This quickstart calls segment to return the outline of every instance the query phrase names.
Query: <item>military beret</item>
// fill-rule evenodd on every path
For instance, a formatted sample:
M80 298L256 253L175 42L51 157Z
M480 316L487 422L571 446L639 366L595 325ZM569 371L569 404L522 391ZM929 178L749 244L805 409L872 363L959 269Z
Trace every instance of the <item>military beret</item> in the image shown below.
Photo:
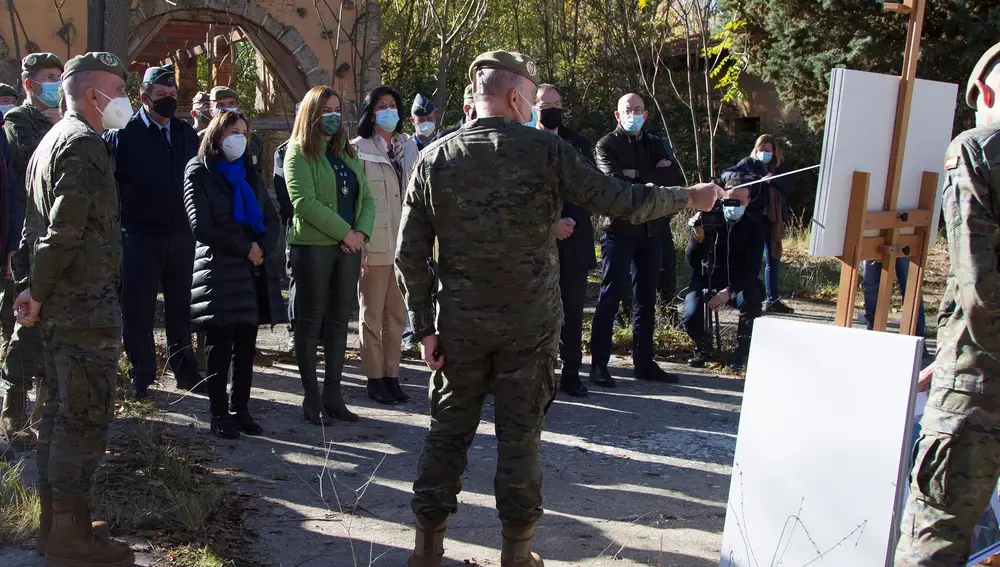
M18 93L16 89L8 84L0 83L0 97L18 97Z
M522 76L537 84L537 66L533 58L520 53L498 50L480 54L472 63L469 70L470 80L475 84L475 74L478 69L488 68L505 70Z
M210 97L212 102L225 98L233 98L238 100L240 98L234 89L224 86L215 86L211 91Z
M62 71L64 68L63 64L59 57L52 53L33 53L26 56L22 61L22 72L33 73L41 69L54 68Z
M62 80L64 81L77 72L90 71L102 71L112 73L119 76L124 80L127 79L128 73L127 68L117 56L111 53L105 52L89 52L70 59L66 64L62 76Z
M151 67L146 70L143 78L142 83L147 84L157 84L169 87L176 86L174 73L175 69L173 65L167 65L160 67Z
M463 103L470 103L474 102L475 98L474 89L474 84L470 84L466 86L463 95Z
M418 93L415 97L412 104L411 112L414 116L421 117L426 117L433 113L435 109L434 103L421 94Z
M198 92L193 99L193 104L202 104L210 102L210 95L205 92Z
M971 73L967 86L966 93L966 102L969 107L976 108L977 104L978 90L976 82L985 78L992 69L993 65L1000 62L1000 43L997 43L988 50L979 60Z

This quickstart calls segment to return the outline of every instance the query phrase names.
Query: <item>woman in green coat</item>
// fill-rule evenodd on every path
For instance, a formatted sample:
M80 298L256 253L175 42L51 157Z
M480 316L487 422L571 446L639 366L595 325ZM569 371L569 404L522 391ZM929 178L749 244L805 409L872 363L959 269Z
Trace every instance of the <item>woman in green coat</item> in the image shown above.
M358 421L358 416L349 410L344 403L340 386L345 356L348 322L357 301L357 287L361 264L361 252L372 231L375 213L374 201L362 168L341 127L341 97L328 87L315 87L308 92L297 115L284 162L286 182L294 213L289 239L291 271L296 283L296 303L297 319L294 332L297 362L304 388L303 417L314 424L321 425L331 420ZM317 350L322 327L326 368L322 397L319 391L317 377Z

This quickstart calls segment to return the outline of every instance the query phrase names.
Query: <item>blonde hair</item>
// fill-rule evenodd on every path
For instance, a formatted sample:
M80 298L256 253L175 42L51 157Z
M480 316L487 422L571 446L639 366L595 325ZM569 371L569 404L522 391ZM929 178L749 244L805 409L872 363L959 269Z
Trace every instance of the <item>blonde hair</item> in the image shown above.
M773 151L772 160L767 164L769 168L775 168L783 162L783 157L781 148L774 136L767 134L762 134L757 139L750 156L756 158L757 152L762 151L761 148L766 144L771 144Z
M290 143L298 146L309 159L318 159L322 142L327 137L323 132L323 116L325 107L328 100L333 97L337 97L339 102L343 104L342 98L331 87L317 86L309 90L302 102L294 122ZM339 154L344 153L353 158L354 154L350 144L344 143L343 119L341 125L332 138L331 144L335 153Z

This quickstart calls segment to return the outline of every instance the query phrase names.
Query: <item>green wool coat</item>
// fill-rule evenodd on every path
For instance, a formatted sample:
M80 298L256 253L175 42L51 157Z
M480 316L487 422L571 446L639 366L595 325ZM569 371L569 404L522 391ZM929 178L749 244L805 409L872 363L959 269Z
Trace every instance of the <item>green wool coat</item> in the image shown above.
M337 183L336 175L326 156L330 142L324 140L318 159L312 159L305 155L300 147L292 142L288 145L284 163L284 170L288 192L294 211L291 234L288 239L290 245L337 245L353 229L364 234L367 240L372 231L375 217L375 207L373 197L360 162L344 153L342 145L339 156L357 176L359 185L358 199L355 208L355 217L353 225L349 224L338 214Z

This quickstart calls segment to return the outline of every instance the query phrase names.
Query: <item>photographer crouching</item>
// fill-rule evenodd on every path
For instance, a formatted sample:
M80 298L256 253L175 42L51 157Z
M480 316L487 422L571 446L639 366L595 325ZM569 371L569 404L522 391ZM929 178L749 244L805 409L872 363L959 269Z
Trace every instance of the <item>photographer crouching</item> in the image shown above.
M737 330L737 348L731 365L735 370L744 368L749 352L753 321L762 314L763 287L758 278L764 246L764 232L760 222L750 215L744 215L748 199L748 192L745 188L728 191L725 200L718 202L712 211L695 215L691 220L692 236L685 258L694 271L685 300L682 320L686 331L694 342L695 352L688 365L702 368L712 355L712 337L708 330L713 312L726 305L736 307L740 312Z

